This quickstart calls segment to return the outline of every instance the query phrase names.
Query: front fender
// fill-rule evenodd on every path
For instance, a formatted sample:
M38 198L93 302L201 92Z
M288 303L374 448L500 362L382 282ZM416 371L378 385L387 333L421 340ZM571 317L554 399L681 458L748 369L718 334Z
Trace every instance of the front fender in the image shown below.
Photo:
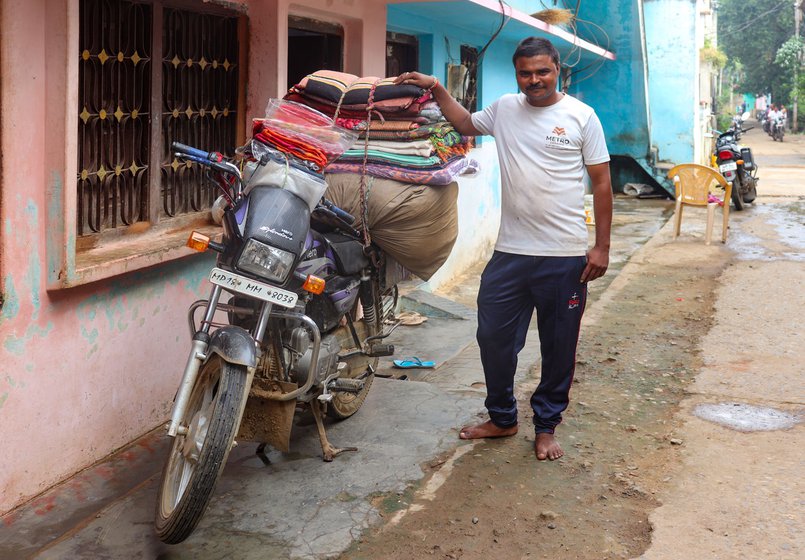
M241 327L229 325L218 329L212 334L208 348L208 356L214 353L220 356L229 363L243 365L249 368L256 367L257 359L255 342L251 335Z

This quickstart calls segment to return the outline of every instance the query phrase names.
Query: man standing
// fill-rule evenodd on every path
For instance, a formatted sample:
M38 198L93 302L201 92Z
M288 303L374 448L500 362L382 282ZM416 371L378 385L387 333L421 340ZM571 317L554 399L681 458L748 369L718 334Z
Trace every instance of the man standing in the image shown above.
M558 51L547 39L528 37L519 44L512 58L520 93L505 95L483 110L470 115L433 77L414 72L400 75L395 82L429 87L447 120L463 135L494 135L500 161L502 196L501 222L495 250L482 275L478 300L478 340L486 380L488 421L461 429L461 439L512 436L519 430L514 384L518 353L524 346L529 323L536 307L542 359L541 380L531 399L536 434L534 447L537 460L556 460L564 454L553 434L569 402L580 323L587 296L586 283L602 276L608 268L612 206L609 158L602 127L592 108L557 90L560 64ZM585 167L592 186L596 230L594 246L588 250L583 200Z

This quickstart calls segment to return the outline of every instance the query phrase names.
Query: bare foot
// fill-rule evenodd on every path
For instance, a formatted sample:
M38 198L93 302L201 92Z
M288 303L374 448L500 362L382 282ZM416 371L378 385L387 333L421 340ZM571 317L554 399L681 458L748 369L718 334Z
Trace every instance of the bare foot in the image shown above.
M535 441L535 453L538 460L542 461L548 459L552 461L556 460L564 455L562 448L556 440L553 434L549 433L537 433Z
M472 426L466 426L462 428L459 434L460 439L468 440L472 439L491 438L511 436L516 434L518 430L518 424L507 428L501 428L495 425L489 420Z

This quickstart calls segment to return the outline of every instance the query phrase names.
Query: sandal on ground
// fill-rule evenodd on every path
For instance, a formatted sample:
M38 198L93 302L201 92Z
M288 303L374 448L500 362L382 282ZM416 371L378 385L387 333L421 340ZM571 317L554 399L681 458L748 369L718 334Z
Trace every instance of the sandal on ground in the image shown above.
M401 325L412 326L419 325L427 321L427 317L416 312L412 311L406 311L396 315L396 319Z
M399 360L393 360L393 366L397 368L402 368L406 369L411 368L435 368L435 362L431 361L423 361L416 357L412 357Z

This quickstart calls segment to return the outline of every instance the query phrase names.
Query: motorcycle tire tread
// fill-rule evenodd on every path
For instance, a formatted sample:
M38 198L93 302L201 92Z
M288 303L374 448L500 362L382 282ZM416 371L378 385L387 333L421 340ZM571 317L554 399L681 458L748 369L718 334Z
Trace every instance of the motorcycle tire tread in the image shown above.
M734 183L733 182L731 197L734 206L736 211L742 211L744 208L744 203L741 192L742 188L741 180L737 177Z
M239 427L242 399L246 398L245 388L247 376L246 366L230 364L219 358L221 373L218 381L219 391L205 441L202 447L196 471L192 475L184 495L168 517L163 519L160 510L162 488L169 464L167 460L162 476L156 508L155 529L160 539L167 544L177 544L189 537L201 519L210 501L219 477L223 470Z

